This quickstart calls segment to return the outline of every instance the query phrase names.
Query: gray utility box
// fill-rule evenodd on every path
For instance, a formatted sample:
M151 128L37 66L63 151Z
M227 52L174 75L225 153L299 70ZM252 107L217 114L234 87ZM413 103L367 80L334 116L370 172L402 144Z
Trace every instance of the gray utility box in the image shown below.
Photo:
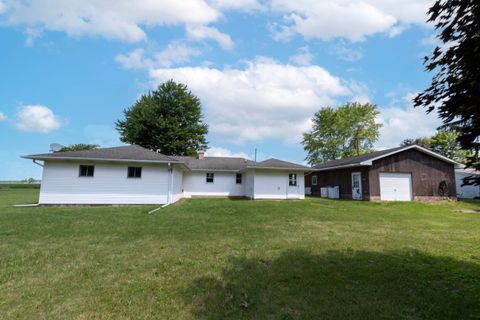
M327 187L320 188L320 196L324 198L337 199L341 198L340 197L339 190L339 186L329 187L331 186Z

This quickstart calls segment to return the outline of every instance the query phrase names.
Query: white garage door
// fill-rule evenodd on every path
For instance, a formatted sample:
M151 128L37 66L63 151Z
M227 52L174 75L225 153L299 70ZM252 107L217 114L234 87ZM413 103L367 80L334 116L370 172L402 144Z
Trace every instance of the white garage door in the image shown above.
M412 191L411 174L399 173L380 173L380 196L381 200L388 201L412 201Z

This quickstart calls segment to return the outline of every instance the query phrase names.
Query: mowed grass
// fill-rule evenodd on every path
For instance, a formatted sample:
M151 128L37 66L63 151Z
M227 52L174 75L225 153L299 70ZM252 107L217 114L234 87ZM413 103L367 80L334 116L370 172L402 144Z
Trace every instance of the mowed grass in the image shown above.
M305 319L366 319L370 318L405 319L480 319L480 212L479 202L407 203L373 203L329 200L310 198L303 201L248 201L221 199L194 199L147 214L155 206L121 207L10 207L15 203L34 203L37 199L38 189L1 189L0 194L0 319Z

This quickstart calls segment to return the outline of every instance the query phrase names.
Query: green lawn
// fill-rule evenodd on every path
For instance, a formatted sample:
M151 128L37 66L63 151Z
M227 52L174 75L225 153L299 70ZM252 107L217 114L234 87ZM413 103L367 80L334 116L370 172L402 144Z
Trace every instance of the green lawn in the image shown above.
M257 201L214 199L197 199L164 208L151 215L146 212L155 206L123 207L82 207L72 208L50 207L12 208L13 203L31 203L37 200L38 189L0 189L0 319L67 319L340 319L397 318L414 319L480 319L480 211L480 203L374 203L327 200L312 198L302 201Z

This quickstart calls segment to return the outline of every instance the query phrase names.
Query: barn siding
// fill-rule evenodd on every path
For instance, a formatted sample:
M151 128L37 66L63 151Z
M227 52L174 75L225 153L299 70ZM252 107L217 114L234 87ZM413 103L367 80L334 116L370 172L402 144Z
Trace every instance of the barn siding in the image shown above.
M312 194L313 195L320 196L320 188L331 186L339 186L340 198L345 199L352 199L352 180L351 176L353 172L361 172L362 188L362 196L364 200L369 200L369 167L354 167L354 168L330 170L328 171L320 171L311 173L307 177L305 185L310 185ZM317 186L312 186L311 183L311 176L317 175Z
M447 182L447 192L444 197L456 197L456 191L454 165L443 161L416 150L411 149L374 161L370 169L369 179L370 181L370 195L372 200L379 200L380 196L379 173L383 172L396 173L411 173L412 177L413 193L414 199L425 200L443 197L442 196L439 192L439 186L442 180Z

